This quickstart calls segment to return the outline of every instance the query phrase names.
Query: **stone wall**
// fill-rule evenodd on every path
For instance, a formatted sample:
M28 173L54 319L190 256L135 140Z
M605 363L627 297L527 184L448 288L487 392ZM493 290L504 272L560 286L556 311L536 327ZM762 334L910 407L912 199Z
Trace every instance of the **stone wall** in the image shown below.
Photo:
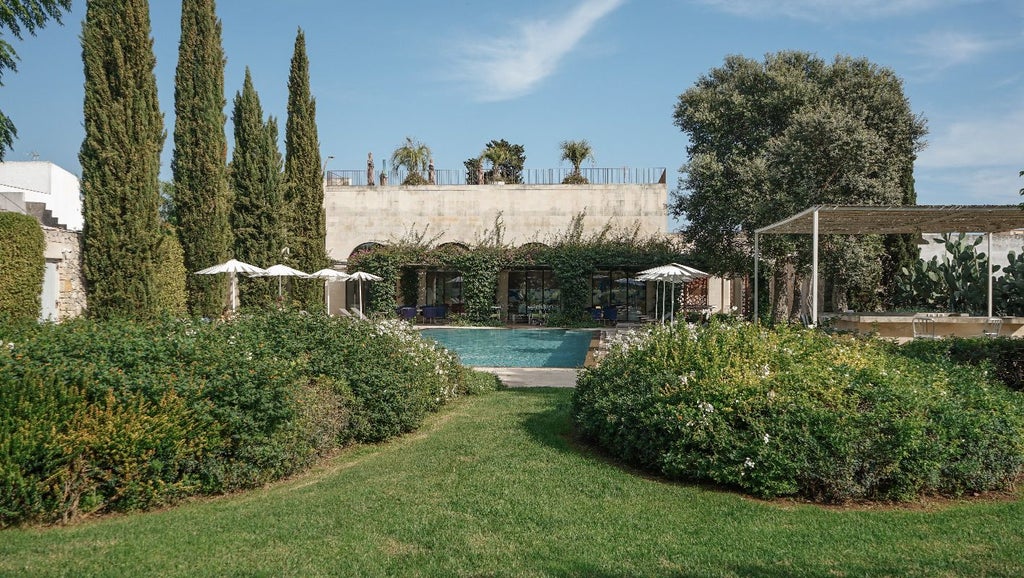
M358 186L328 186L325 190L325 206L328 255L337 263L345 263L355 248L366 242L386 244L402 237L411 231L425 232L428 239L441 235L437 243L457 242L471 246L493 227L499 213L504 224L504 242L516 245L537 241L545 242L566 231L575 215L586 211L585 232L596 232L610 222L615 227L639 227L642 235L663 234L667 232L667 188L665 184L617 184L613 185L507 185L397 186L378 187Z
M56 263L59 282L59 288L57 300L57 322L76 317L84 313L86 306L86 295L83 275L81 265L81 233L57 228L43 227L46 243L45 257L48 263Z

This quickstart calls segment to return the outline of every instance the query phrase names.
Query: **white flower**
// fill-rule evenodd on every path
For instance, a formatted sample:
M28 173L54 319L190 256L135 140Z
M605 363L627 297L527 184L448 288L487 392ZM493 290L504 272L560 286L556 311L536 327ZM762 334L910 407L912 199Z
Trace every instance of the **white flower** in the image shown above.
M770 441L770 435L766 433L765 433L763 437L763 440L764 444L768 444Z
M708 414L713 413L714 411L714 407L710 402L702 401L697 404L697 408Z
M755 467L755 463L750 457L746 458L744 464L743 463L744 468L748 469L752 469Z

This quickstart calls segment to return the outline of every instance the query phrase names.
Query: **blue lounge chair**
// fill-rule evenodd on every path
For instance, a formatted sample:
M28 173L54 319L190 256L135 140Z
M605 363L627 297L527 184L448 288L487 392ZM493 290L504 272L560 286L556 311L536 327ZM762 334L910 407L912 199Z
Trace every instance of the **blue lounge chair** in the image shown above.
M618 309L615 307L607 307L603 309L603 321L610 325L614 325L617 323L618 315Z

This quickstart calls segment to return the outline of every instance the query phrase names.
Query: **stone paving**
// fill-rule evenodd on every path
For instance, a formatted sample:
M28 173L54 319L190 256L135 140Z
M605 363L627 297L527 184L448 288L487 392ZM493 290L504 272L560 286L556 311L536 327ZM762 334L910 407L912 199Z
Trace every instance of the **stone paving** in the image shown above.
M578 369L568 368L521 368L499 367L475 367L475 369L497 375L504 385L511 388L522 387L559 387L568 388L575 387Z

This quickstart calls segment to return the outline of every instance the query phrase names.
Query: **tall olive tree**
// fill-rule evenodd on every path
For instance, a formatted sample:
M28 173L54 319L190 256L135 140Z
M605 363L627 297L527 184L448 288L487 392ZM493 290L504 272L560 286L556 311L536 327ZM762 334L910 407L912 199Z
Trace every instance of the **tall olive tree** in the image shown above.
M162 115L158 106L148 2L144 0L90 0L87 5L82 37L85 80L84 95L84 120L85 136L80 151L84 221L83 236L83 270L86 282L89 313L98 317L125 316L144 317L156 314L159 308L155 289L157 249L161 234L159 213L159 181L160 155L165 135Z
M327 266L325 213L323 205L324 187L316 119L316 106L310 90L309 65L304 34L301 29L297 33L289 77L285 147L285 161L286 201L290 210L287 242L290 256L290 266L311 273ZM306 308L317 306L323 302L323 286L318 282L294 280L291 284L291 297Z
M277 141L278 131L276 121L272 116L264 122L260 100L247 66L242 91L235 94L232 121L234 128L234 144L230 173L233 196L231 223L234 236L234 254L237 259L263 267L267 267L278 262L285 244L285 209L280 187L282 160ZM276 284L267 279L251 279L240 286L240 300L243 305L255 306L271 304L276 293Z
M781 52L757 61L739 56L729 56L722 67L713 69L679 97L674 116L676 125L689 135L688 162L683 164L679 190L673 193L669 211L688 220L687 234L698 250L715 257L708 260L718 274L750 271L752 231L815 204L901 204L914 202L912 167L926 132L925 120L911 111L900 80L892 71L860 58L838 57L831 63L804 52ZM792 287L792 271L801 264L794 256L804 239L772 236L763 239L762 250L776 277L776 287ZM878 285L884 264L880 250L864 247L850 251L850 239L825 239L826 259L842 264L844 259L876 259L877 268L851 262L840 270L873 271L874 279L858 282ZM793 292L779 290L775 311L778 317L788 316L792 308ZM847 281L839 277L836 287L843 293ZM878 245L880 238L855 241Z
M221 42L221 24L217 17L214 0L182 0L181 33L175 83L175 114L174 147L171 164L174 180L174 201L178 219L177 228L183 251L186 270L191 272L226 261L230 257L231 233L228 216L230 203L226 169L226 157L224 77L225 58ZM225 305L228 288L226 275L190 275L186 277L188 305L194 315L212 316L220 314Z
M34 35L37 30L44 27L51 18L60 25L63 11L69 11L71 7L71 0L0 0L0 86L3 86L2 79L5 70L17 71L17 55L12 45L1 34L6 30L15 38L20 40L24 31ZM12 120L0 111L0 163L4 160L5 152L11 148L17 132Z

